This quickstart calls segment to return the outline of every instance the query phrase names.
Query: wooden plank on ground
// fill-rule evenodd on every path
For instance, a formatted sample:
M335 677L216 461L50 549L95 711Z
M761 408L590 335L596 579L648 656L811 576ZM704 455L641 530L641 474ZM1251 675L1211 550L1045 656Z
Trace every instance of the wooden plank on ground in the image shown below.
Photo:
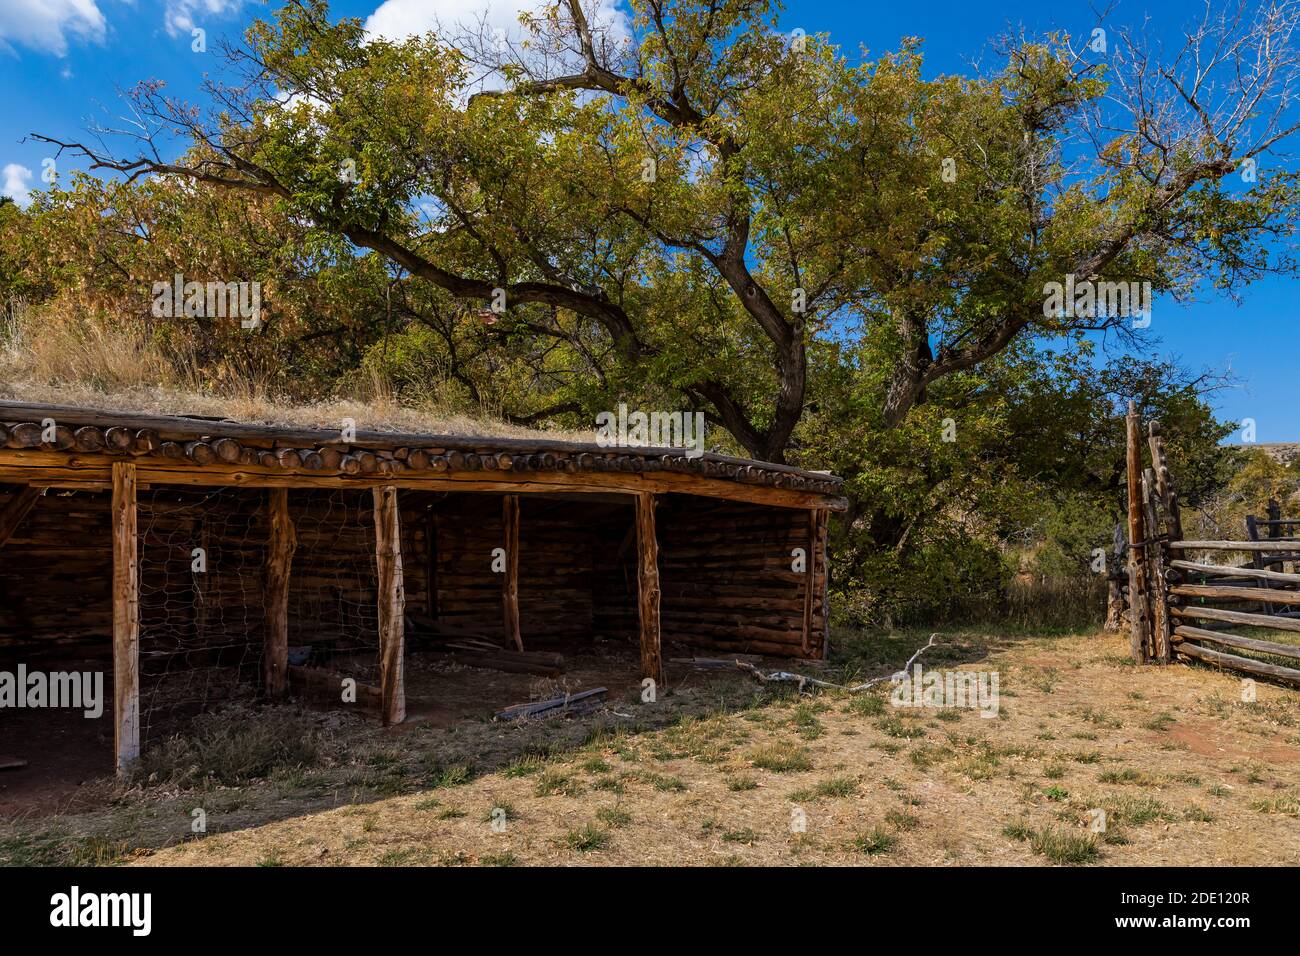
M605 686L592 689L547 700L509 706L495 714L498 718L511 719L530 716L535 716L572 708L575 704L584 705L588 702L595 703L607 693Z

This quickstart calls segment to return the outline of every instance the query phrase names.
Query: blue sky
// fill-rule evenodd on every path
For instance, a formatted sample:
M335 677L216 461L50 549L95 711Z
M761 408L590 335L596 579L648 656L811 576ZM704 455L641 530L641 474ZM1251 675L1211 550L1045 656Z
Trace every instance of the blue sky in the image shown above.
M0 114L0 192L22 198L25 189L37 187L49 147L22 139L32 130L74 139L93 121L108 124L124 113L118 93L143 79L162 79L173 96L196 98L205 73L221 69L216 45L221 37L236 39L250 20L269 14L273 6L245 0L0 0L0 85L5 109ZM1176 356L1191 369L1231 370L1239 384L1214 398L1222 416L1232 419L1254 418L1259 441L1300 441L1300 415L1294 399L1300 339L1295 286L1288 280L1268 279L1248 289L1241 305L1211 297L1186 307L1158 300L1152 326L1162 352ZM831 0L790 0L781 21L785 28L825 34L850 53L865 45L873 55L895 49L901 36L922 36L930 72L965 72L976 59L992 64L988 40L1020 24L1034 32L1058 28L1083 36L1095 25L1094 5L1072 0L1050 4L1025 0L927 0L923 3L883 5ZM483 10L490 21L510 25L521 0L348 0L331 4L335 14L368 18L371 28L390 35L427 30L435 21L466 22ZM1109 26L1147 24L1147 30L1173 43L1201 4L1163 0L1120 0L1107 20ZM209 53L193 52L193 29L204 29Z

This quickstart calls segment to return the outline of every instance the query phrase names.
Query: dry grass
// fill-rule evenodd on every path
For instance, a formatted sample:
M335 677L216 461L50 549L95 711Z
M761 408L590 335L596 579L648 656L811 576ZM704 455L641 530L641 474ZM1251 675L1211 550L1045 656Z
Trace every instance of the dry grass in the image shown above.
M1297 865L1300 861L1296 832L1300 790L1300 692L1262 684L1255 704L1242 703L1238 679L1190 666L1136 668L1126 662L1122 636L1021 639L968 638L961 644L967 667L1001 674L1001 714L989 720L970 710L910 710L888 715L911 731L904 737L881 730L878 709L834 693L687 718L656 732L605 734L493 773L360 806L344 805L138 855L137 864L158 865L756 864L935 865ZM1107 813L1104 833L1088 829L1097 809ZM494 808L508 808L505 830L491 825ZM917 642L898 640L898 654Z
M434 400L419 408L400 404L385 381L372 377L357 379L348 394L313 403L294 403L268 386L269 376L244 368L199 368L183 345L167 346L146 335L138 323L85 311L46 309L39 314L27 313L10 325L0 325L0 398L43 404L57 404L164 415L193 415L224 418L241 422L298 427L338 428L342 419L352 419L360 429L428 434L592 440L591 432L531 429L513 425L487 413L471 414L442 407Z

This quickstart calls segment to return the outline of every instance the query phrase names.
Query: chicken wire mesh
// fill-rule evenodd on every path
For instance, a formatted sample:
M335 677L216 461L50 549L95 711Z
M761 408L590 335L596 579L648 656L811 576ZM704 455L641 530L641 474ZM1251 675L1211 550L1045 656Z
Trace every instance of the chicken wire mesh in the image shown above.
M147 741L180 729L186 719L227 702L256 698L260 689L267 614L266 580L270 533L267 491L258 489L195 490L159 487L140 490L138 501L140 597L141 740ZM290 664L335 670L364 683L378 680L377 587L372 496L368 490L291 490L289 500L296 536L288 598Z

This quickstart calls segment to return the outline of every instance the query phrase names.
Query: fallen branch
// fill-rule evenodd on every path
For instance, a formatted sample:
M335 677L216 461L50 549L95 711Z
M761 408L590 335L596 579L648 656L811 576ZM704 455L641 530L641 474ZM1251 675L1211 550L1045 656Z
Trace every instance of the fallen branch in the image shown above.
M878 677L861 684L846 688L849 692L853 693L868 689L886 680L892 680L906 674L911 667L924 651L935 645L939 633L932 633L928 642L914 653L899 671L887 676Z
M896 678L901 674L905 674L924 651L933 646L940 635L934 632L926 644L917 650L908 660L902 669L891 674L875 678L861 684L846 686L786 671L774 671L765 675L760 669L745 661L735 660L734 665L737 669L749 673L761 682L796 683L801 693L808 686L840 690L850 693L857 693L868 689L882 682Z

